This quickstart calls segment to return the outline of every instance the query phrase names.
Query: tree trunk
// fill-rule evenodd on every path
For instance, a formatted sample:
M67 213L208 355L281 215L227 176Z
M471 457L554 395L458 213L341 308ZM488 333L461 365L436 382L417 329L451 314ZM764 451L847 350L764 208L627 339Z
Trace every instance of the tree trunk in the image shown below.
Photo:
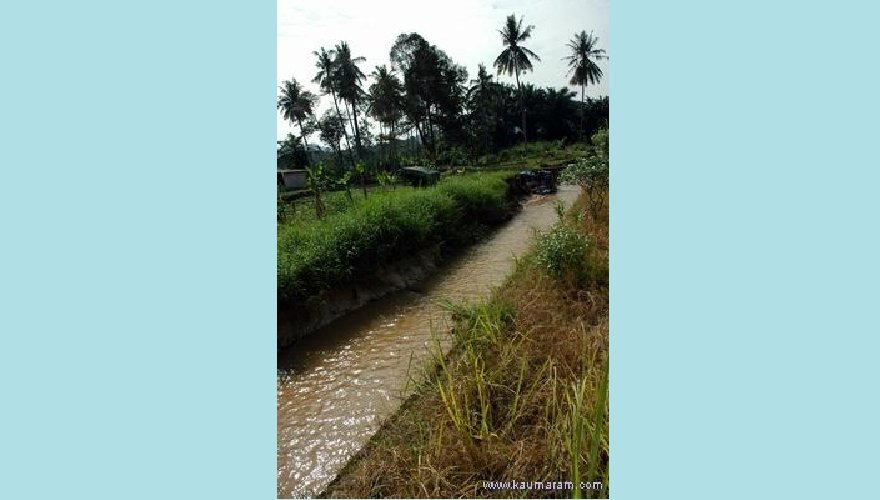
M342 120L341 112L338 106L338 102L334 91L331 87L331 94L333 98L334 104L337 114L338 120ZM351 146L346 128L343 123L343 131L350 158L351 156Z
M343 168L343 159L340 150L339 146L330 145L333 147L334 155L336 159L337 160L335 160L338 166L337 168Z
M355 142L356 156L360 162L361 156L361 143L358 124L357 117L357 107L355 101L351 101L354 118Z
M426 111L428 133L427 134L429 138L430 142L430 147L427 149L431 157L432 161L436 162L436 142L435 138L433 122L431 119L431 104L428 104Z
M519 69L517 66L515 74L520 103L522 118L522 128L524 140L526 147L528 142L527 135L527 130L526 115L522 93L522 88L521 84L519 80Z
M379 130L378 153L379 163L384 162L382 157L383 151L387 157L387 144L385 148L382 147L382 137L384 133L385 128L383 122L380 121L379 124L380 132Z
M582 103L581 110L581 137L582 141L586 140L584 133L584 129L585 113L586 112L584 99L585 91L585 84L581 84L582 89L581 102Z
M424 128L419 125L420 121L416 121L415 123L415 127L417 131L420 140L423 148L426 148L427 146L425 138L425 132L424 134L423 129ZM411 152L412 156L413 152Z
M390 153L391 157L390 158L390 162L394 162L396 155L396 133L395 135L396 127L396 122L392 120L391 124Z
M343 98L344 105L348 119L348 123L351 127L354 132L355 129L355 122L352 121L352 114L349 108L349 102ZM350 150L353 160L353 165L359 159L357 142L358 140L356 134L355 141L355 148Z
M311 165L308 146L306 136L304 132L302 124L300 119L297 119L297 122L300 128L303 141L305 149L306 162L307 166Z

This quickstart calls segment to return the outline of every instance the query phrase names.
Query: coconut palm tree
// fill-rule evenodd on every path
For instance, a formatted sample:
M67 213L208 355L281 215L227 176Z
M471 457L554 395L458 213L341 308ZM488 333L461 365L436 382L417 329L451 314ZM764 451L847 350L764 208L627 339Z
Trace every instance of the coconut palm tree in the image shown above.
M518 90L521 95L522 89L519 78L520 73L532 70L533 66L530 57L540 62L540 57L521 43L530 38L535 25L529 25L524 28L522 16L518 22L514 13L507 17L504 27L499 32L502 38L502 43L506 47L496 59L494 65L497 70L497 74L515 75ZM520 94L520 104L522 116L522 128L525 142L527 143L526 122L525 108Z
M571 54L563 59L568 62L569 68L568 74L572 74L569 84L581 86L581 136L583 133L585 88L587 84L598 84L604 74L595 62L607 59L605 50L596 48L598 41L598 37L594 37L592 33L588 34L584 30L574 36L567 45Z
M331 49L328 51L322 46L319 51L312 51L317 59L316 64L317 72L312 82L318 84L325 94L329 93L332 97L337 116L342 122L342 116L338 104L335 74L335 51ZM352 152L347 129L343 126L342 131L349 153Z
M369 113L382 125L387 126L390 130L388 136L392 149L393 157L393 142L396 137L396 125L402 116L403 85L400 80L394 73L389 71L385 65L377 66L371 75L376 81L370 88ZM382 134L380 130L380 139Z
M308 150L307 137L308 133L303 125L303 120L307 121L313 117L313 109L317 104L318 98L311 92L302 88L295 78L291 78L291 80L285 80L279 88L280 92L277 103L277 108L284 119L295 123L299 126L302 138L307 152ZM308 162L308 153L306 157Z
M342 41L335 48L336 57L334 61L334 81L339 92L339 96L349 104L354 115L352 123L355 134L355 142L356 156L360 159L361 149L361 139L357 116L357 112L364 93L360 85L361 81L365 79L364 73L358 68L357 64L365 61L365 57L352 57L350 48L346 42Z

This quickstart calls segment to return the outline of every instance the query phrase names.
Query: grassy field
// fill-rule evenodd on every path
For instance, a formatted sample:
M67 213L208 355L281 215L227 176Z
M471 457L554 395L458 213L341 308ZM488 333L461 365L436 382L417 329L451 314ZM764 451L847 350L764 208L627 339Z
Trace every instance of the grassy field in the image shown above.
M541 236L530 254L518 262L516 272L484 303L450 305L456 322L454 347L446 357L437 350L436 364L412 396L349 464L323 494L328 497L344 498L499 497L608 497L608 225L607 202L591 210L582 196L547 235ZM490 490L483 481L523 481L530 489ZM573 490L546 489L547 482L572 481ZM587 483L583 490L577 489L581 482Z
M406 188L375 190L366 197L358 192L350 202L345 192L333 192L326 195L327 215L318 221L305 201L278 229L278 252L277 275L279 303L301 303L320 299L322 293L335 285L355 280L360 274L414 252L439 244L446 248L466 244L487 227L499 223L507 217L513 205L507 181L509 172L490 172L444 178L435 186L420 189Z

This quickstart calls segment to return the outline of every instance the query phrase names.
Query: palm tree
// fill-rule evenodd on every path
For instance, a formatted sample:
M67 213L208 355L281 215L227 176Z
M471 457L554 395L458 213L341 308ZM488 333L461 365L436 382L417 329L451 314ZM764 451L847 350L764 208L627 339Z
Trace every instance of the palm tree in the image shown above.
M335 62L335 50L326 51L322 46L319 51L312 51L317 58L316 67L318 70L312 82L318 84L325 94L329 93L332 96L335 109L340 121L342 121L342 116L338 104L335 73L336 69ZM352 151L347 130L343 126L343 135L350 155Z
M517 21L514 13L507 17L505 25L499 32L502 38L502 43L506 47L496 59L494 65L498 74L515 75L518 90L521 95L521 86L519 78L519 73L532 70L532 63L530 57L540 62L539 56L521 44L531 36L534 25L529 25L523 28L523 18ZM522 128L525 142L527 143L526 120L525 108L520 94L520 104L522 116Z
M334 79L341 98L349 103L354 114L354 118L352 122L355 133L355 142L356 156L360 159L361 149L361 140L357 117L357 112L361 98L364 93L360 86L360 82L365 78L364 73L358 68L357 64L365 61L365 57L352 57L350 48L346 42L342 41L335 48L336 57L334 61Z
M382 65L375 68L371 75L376 81L370 88L370 98L369 113L382 125L386 125L390 130L388 136L392 149L391 155L393 156L393 142L396 137L396 125L402 114L403 85L397 76L388 70L386 66ZM380 139L382 134L380 130Z
M307 120L313 116L313 109L317 103L318 99L312 92L303 89L301 85L293 78L290 80L285 80L279 88L280 92L277 103L277 108L280 112L283 118L292 122L296 122L300 129L301 135L307 152L306 159L308 164L308 146L306 138L307 133L303 126L303 120Z
M569 69L568 74L572 74L569 84L581 86L581 135L583 135L584 112L585 108L584 104L585 88L587 84L598 84L604 74L595 62L607 59L605 50L596 48L598 41L598 37L594 37L592 33L588 34L584 31L580 31L567 45L572 52L564 60L568 61Z

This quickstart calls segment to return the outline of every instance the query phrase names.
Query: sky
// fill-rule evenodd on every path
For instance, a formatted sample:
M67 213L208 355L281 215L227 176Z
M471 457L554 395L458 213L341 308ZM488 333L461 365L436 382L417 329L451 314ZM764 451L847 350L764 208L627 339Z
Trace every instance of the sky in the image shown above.
M429 42L445 52L456 63L467 68L469 80L475 78L480 63L484 63L491 74L495 74L492 63L503 48L498 30L502 27L507 16L514 13L524 18L524 25L535 24L532 37L522 44L539 55L541 62L534 62L534 71L521 76L521 80L543 87L570 87L567 63L561 59L569 54L566 45L581 30L594 33L599 39L598 47L606 50L608 57L614 57L609 42L608 0L447 0L427 2L408 0L277 0L277 83L293 78L321 99L315 113L318 117L333 106L331 97L322 95L318 86L311 81L316 73L314 52L323 46L329 50L341 41L348 41L354 56L362 56L367 59L359 67L368 76L377 65L390 65L389 52L397 36L403 33L417 32ZM586 96L593 97L608 95L609 67L607 60L598 63L604 74L599 86L587 86ZM292 130L290 124L277 114L277 137L280 141ZM514 83L513 76L494 76L496 81ZM373 80L369 76L363 87L367 89ZM310 144L319 142L316 134L310 138Z

